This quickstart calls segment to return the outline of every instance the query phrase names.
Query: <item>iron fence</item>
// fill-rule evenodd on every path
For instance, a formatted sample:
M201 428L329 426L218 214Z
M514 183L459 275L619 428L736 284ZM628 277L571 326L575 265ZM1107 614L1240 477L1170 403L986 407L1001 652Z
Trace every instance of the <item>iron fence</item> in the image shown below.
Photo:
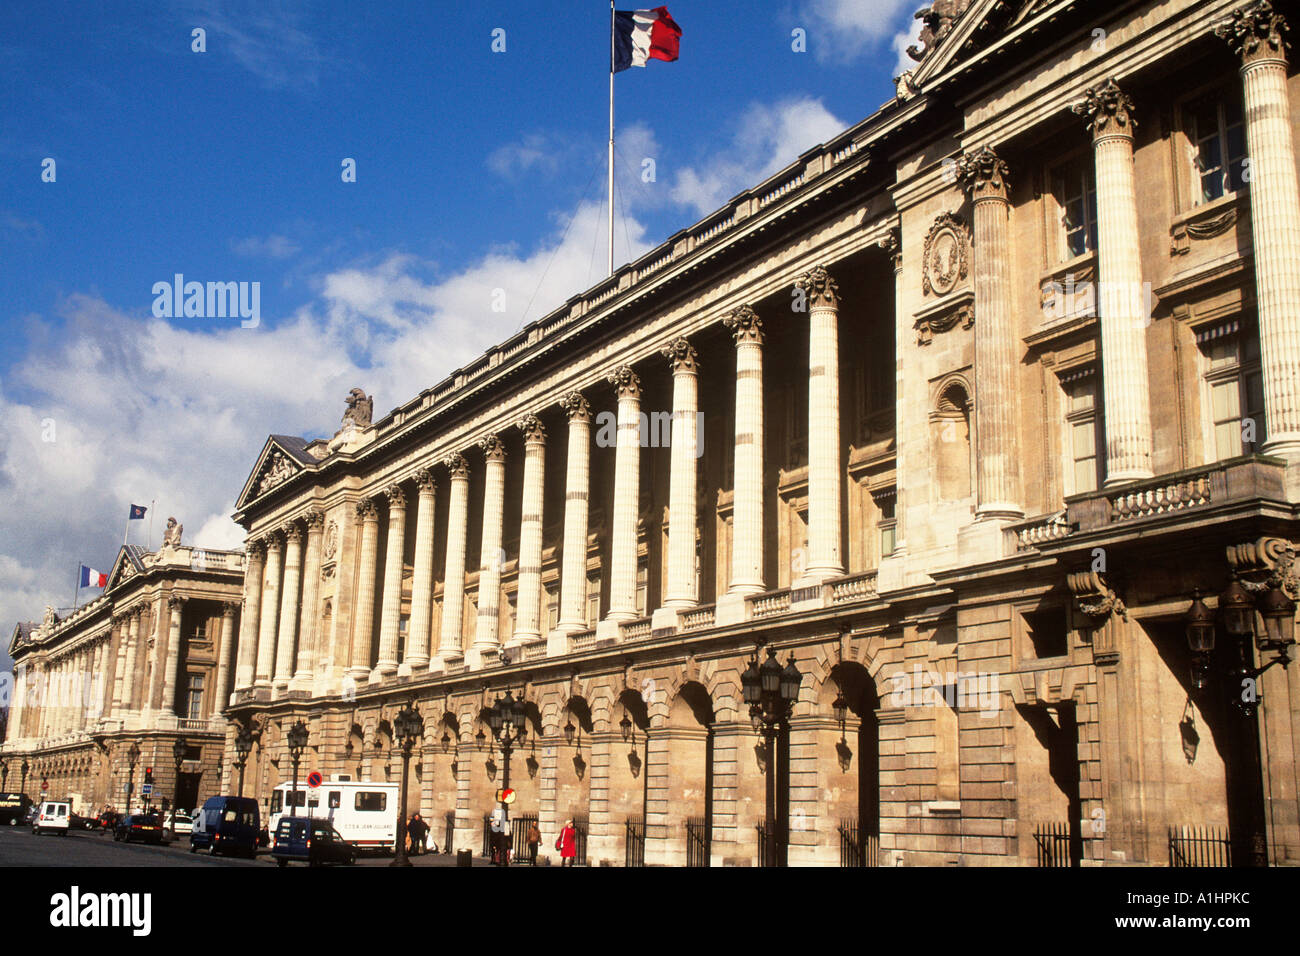
M843 820L837 826L840 844L840 867L879 867L879 835L862 832L858 820Z
M1231 867L1231 851L1230 836L1227 828L1182 826L1169 828L1169 866L1174 867Z
M453 844L455 828L455 811L449 811L444 815L445 833L445 838L443 846L444 853L449 854L453 852Z
M1042 867L1068 867L1076 864L1071 855L1071 837L1068 823L1058 823L1039 824L1034 831L1034 838L1037 850L1037 866Z
M530 827L538 824L538 814L521 814L511 817L512 834L514 850L513 859L517 861L531 860L531 854L527 840L527 837Z
M645 867L645 825L644 820L626 820L625 843L625 866L630 867Z
M763 819L755 826L757 842L757 866L762 867L768 866L768 841L770 840L776 843L776 859L781 859L781 846L774 827L769 828L767 821Z
M587 816L572 818L572 824L575 831L575 849L574 866L588 866L587 850L588 844L589 820Z
M491 858L492 854L492 839L490 817L488 814L484 814L482 820L482 847L481 856L485 858Z
M710 840L704 818L690 818L686 824L686 831L687 867L710 867Z

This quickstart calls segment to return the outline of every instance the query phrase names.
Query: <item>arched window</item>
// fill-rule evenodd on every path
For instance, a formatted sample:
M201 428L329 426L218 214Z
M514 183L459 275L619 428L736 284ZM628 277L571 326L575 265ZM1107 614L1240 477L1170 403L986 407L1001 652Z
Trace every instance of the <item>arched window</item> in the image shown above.
M931 414L932 445L940 500L957 501L971 496L971 403L965 382L957 377L941 385L935 409Z

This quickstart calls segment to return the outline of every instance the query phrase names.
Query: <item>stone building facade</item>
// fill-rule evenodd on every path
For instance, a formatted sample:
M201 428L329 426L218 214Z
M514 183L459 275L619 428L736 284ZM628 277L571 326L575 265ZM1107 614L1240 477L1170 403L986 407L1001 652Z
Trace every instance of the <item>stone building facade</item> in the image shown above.
M225 720L220 716L230 693L245 555L241 552L207 550L181 545L178 533L155 553L130 544L120 550L102 594L63 618L48 608L41 623L18 623L8 649L15 662L15 689L6 736L0 754L6 789L73 801L75 812L93 812L106 805L125 810L127 785L133 785L132 809L139 809L146 768L152 770L153 804L193 807L219 787ZM176 759L178 740L186 746L180 763ZM132 746L138 754L132 767Z

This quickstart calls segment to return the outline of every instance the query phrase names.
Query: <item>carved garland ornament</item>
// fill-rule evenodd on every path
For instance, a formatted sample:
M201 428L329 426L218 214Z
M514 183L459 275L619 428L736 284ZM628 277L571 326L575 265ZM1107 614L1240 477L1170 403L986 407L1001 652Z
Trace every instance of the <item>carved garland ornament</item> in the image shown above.
M924 244L922 285L924 294L942 296L950 292L968 276L970 235L969 228L963 218L950 213L944 213L937 218L928 233Z
M1117 593L1107 585L1100 572L1090 570L1068 573L1066 582L1075 597L1077 609L1086 616L1097 619L1104 619L1114 613L1127 620L1127 609Z
M1253 593L1259 593L1273 587L1281 588L1293 601L1300 596L1300 569L1297 565L1297 549L1293 543L1285 539L1274 537L1262 537L1254 541L1228 546L1226 550L1228 564L1244 588Z

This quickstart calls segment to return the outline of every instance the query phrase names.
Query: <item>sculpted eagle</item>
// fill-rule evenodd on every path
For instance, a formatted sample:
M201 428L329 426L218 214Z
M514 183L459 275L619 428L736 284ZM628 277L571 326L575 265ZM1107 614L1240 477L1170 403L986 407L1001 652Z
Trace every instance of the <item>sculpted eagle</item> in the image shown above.
M347 406L342 419L342 424L345 428L351 421L355 427L365 427L371 425L373 410L373 396L367 396L362 388L354 387L350 392L346 401Z

